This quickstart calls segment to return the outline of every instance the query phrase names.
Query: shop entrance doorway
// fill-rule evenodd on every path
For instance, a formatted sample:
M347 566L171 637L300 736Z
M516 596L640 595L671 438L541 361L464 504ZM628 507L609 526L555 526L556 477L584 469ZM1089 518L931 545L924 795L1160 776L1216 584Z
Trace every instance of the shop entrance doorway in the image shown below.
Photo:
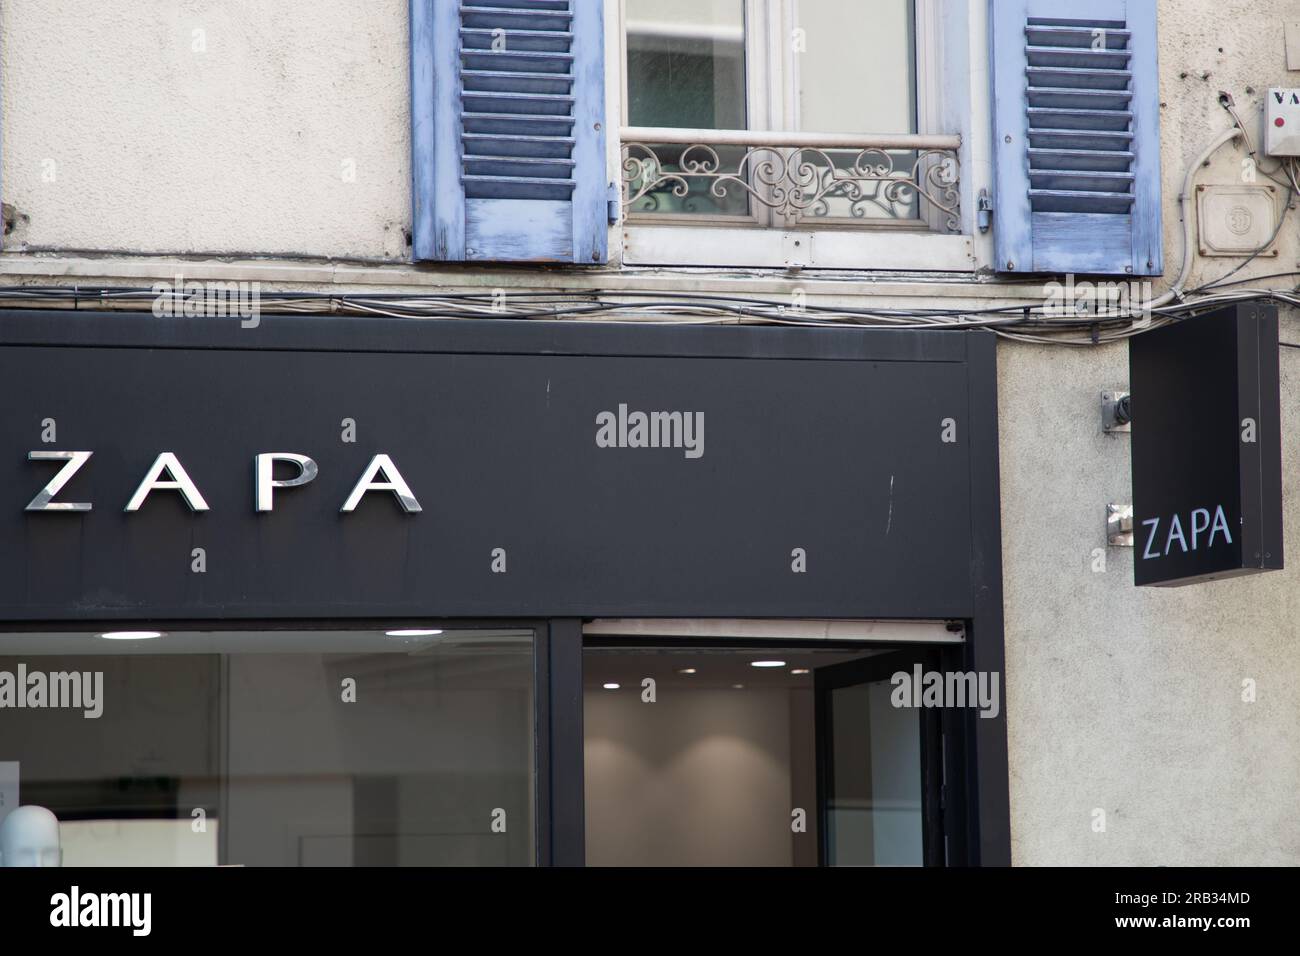
M895 675L939 668L942 646L954 644L954 634L938 628L912 634L905 643L868 640L684 637L675 626L673 636L587 634L583 658L586 863L590 865L689 866L943 865L945 858L943 814L944 718L942 710L898 705Z

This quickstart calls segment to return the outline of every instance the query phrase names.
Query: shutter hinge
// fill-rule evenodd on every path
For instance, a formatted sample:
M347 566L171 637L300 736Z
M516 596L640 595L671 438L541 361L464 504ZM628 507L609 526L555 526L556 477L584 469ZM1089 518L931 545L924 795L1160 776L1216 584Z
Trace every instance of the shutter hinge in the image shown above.
M986 188L982 188L978 197L977 210L977 225L980 232L985 233L989 231L994 209L994 203Z
M611 182L608 187L608 223L615 226L621 219L622 196L622 190L620 186Z

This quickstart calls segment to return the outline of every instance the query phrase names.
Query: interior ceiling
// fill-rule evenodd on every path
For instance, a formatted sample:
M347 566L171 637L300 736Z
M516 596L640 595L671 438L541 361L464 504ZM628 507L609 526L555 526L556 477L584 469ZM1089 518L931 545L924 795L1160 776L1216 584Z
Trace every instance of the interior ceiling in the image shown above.
M0 657L56 655L133 655L293 653L318 654L439 654L457 650L478 655L499 652L518 654L530 642L533 632L525 630L444 629L441 634L416 637L388 637L384 630L262 630L169 632L160 626L164 637L142 640L110 640L100 637L98 632L0 632ZM111 630L147 630L148 626L122 625ZM419 625L399 624L390 628L415 628Z
M775 646L759 648L588 648L584 654L584 687L596 691L608 683L619 683L619 691L640 692L643 678L653 678L658 688L736 689L738 683L744 688L811 688L815 669L887 653L889 649L843 650L796 648ZM783 661L783 667L753 667L754 661ZM808 670L808 674L794 674L794 670ZM694 668L695 674L681 673Z

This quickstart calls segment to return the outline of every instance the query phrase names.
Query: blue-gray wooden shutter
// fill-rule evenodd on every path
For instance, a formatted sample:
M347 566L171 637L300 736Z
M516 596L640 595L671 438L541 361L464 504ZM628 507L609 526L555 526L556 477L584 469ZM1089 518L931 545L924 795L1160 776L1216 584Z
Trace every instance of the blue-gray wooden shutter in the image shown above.
M411 22L414 206L413 247L416 260L465 261L549 261L593 264L607 261L608 195L605 148L603 3L593 0L411 0Z
M991 0L995 179L994 222L997 271L1009 273L1071 273L1157 275L1163 272L1156 0Z

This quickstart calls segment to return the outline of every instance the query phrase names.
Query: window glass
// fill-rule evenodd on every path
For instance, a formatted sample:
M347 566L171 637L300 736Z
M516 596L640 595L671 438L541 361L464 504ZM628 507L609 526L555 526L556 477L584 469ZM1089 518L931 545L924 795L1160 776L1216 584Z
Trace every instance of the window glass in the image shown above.
M827 0L803 0L797 4L797 30L792 45L799 130L841 133L913 133L917 131L915 65L915 0L874 0L870 3L840 3Z
M744 21L743 0L627 0L628 93L630 125L706 129L742 129L746 128Z
M891 707L890 696L894 688L885 680L836 688L830 692L830 723L834 729L827 806L827 858L834 865L865 866L918 866L923 864L921 741L913 711Z
M534 862L533 648L531 632L429 631L402 636L375 631L264 631L167 633L152 639L116 640L93 634L0 634L0 815L17 803L47 808L57 819L64 865L333 865L528 865ZM14 706L21 685L27 687L23 707Z
M747 124L744 1L740 0L627 0L627 73L629 122L630 126L744 130ZM631 151L631 158L644 163L645 176L633 188L641 194L631 209L639 213L700 213L720 215L744 215L749 207L745 190L739 183L723 184L713 174L737 170L744 149L692 145L649 144Z
M917 132L914 0L874 0L869 4L843 4L817 0L802 0L797 5L797 32L792 42L797 129L808 132L909 134ZM805 150L800 158L809 165L801 184L805 218L914 220L920 214L915 189L890 185L889 179L910 177L918 160L916 151ZM858 177L857 169L879 170L887 174L878 179Z

